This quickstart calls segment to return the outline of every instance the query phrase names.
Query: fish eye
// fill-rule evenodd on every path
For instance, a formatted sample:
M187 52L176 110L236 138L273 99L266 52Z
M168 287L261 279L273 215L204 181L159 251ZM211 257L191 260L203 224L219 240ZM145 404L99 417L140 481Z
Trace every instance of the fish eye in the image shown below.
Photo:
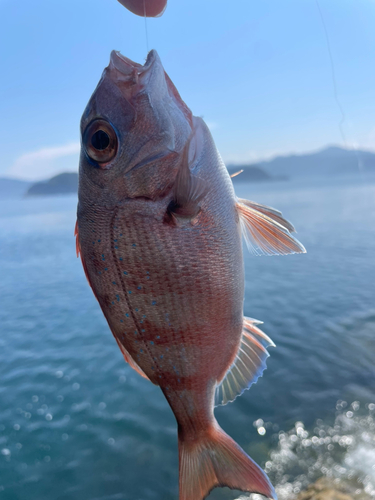
M93 160L98 163L100 167L105 168L107 163L111 161L115 156L117 152L118 144L117 134L111 124L105 120L101 119L96 119L89 124L83 134L83 145L88 156Z

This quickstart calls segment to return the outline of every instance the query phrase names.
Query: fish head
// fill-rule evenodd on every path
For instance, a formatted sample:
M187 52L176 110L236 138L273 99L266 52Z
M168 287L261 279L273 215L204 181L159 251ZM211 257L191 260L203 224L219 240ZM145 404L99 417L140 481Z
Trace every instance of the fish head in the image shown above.
M154 200L163 196L170 190L176 177L184 148L188 143L192 130L192 115L168 76L165 72L157 52L151 50L143 66L130 60L116 51L112 51L109 65L105 69L97 87L84 112L81 121L81 145L79 195L80 203L85 202L111 206L115 206L127 199L143 197Z

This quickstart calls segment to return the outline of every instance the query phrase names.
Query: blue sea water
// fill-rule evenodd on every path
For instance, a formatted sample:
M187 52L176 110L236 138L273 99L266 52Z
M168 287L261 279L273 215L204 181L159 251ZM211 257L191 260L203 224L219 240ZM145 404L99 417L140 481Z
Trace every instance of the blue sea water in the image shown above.
M74 231L76 196L0 200L0 498L7 500L170 500L178 498L178 467L176 422L159 389L141 378L126 365L84 276L80 262L75 256ZM311 480L322 475L339 476L354 482L357 493L363 490L375 497L375 178L357 176L330 180L316 179L258 184L236 184L237 195L276 207L297 227L299 240L307 247L308 254L279 257L253 257L245 252L246 287L245 314L264 321L263 329L277 344L268 361L268 368L258 383L234 402L215 410L219 423L245 450L269 472L281 499L290 500ZM209 499L249 498L249 496L225 489L212 492Z

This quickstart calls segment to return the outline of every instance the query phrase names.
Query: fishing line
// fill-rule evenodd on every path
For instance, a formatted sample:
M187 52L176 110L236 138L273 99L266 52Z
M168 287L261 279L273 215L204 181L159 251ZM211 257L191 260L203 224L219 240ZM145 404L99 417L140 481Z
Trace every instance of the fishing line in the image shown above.
M335 69L331 48L330 43L328 32L323 15L320 7L319 0L315 0L321 21L325 36L327 49L329 57L331 69L331 75L332 79L333 87L334 98L341 114L341 118L339 122L339 128L342 139L345 146L347 149L347 143L345 134L343 129L343 125L346 118L344 110L338 97Z
M319 0L315 0L325 35L327 50L329 57L330 62L333 87L334 98L341 114L341 118L338 124L343 143L346 149L349 149L343 127L344 123L346 119L346 115L343 107L340 101L338 96L337 85L334 62L332 54L328 32L322 11L320 7ZM359 154L355 145L352 149L356 157L358 169L361 173L363 170L363 165Z
M146 43L147 55L149 51L148 31L147 26L146 6L145 1L145 0L143 0L144 11L145 29Z

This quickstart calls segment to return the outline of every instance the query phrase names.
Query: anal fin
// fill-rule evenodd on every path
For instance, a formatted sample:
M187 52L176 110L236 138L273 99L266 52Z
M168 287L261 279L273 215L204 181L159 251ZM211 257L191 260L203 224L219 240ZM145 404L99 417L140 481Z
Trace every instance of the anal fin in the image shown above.
M136 371L139 375L148 380L150 380L147 376L135 361L129 353L115 336L114 336L117 343L123 355L125 360L129 365L132 368Z
M255 325L262 323L253 319L244 317L242 336L240 346L236 358L223 379L217 386L215 394L215 405L224 405L232 401L241 394L253 384L257 382L258 378L262 376L263 372L266 368L266 359L270 356L266 348L275 345L269 337Z
M149 379L143 371L133 359L129 353L122 345L116 337L114 336L117 343L123 355L126 362L140 375L144 378ZM81 260L84 271L88 282L93 291L94 295L98 301L94 288L92 287L86 265L82 255L79 239L79 234L78 221L76 221L74 235L76 238L76 251L77 257L81 256Z
M236 205L239 215L244 237L249 251L256 255L275 255L279 254L284 255L294 253L306 253L304 246L295 238L290 233L296 231L290 222L283 218L281 212L269 207L252 202L247 200L239 199Z

